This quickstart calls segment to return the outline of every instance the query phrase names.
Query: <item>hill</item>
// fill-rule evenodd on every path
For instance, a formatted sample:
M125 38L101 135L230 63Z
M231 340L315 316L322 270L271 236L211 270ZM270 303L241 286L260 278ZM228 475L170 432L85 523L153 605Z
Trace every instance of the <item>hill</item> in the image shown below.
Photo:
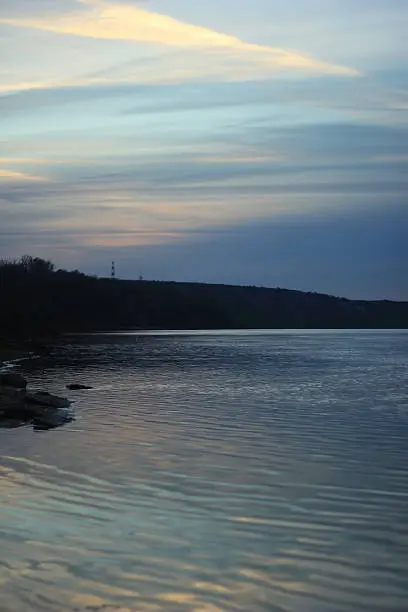
M275 288L245 287L209 284L120 280L93 277L74 271L55 270L51 262L25 256L18 261L0 261L0 337L23 339L66 332L140 328L183 329L266 328L408 328L408 303L387 301L357 301L320 294Z

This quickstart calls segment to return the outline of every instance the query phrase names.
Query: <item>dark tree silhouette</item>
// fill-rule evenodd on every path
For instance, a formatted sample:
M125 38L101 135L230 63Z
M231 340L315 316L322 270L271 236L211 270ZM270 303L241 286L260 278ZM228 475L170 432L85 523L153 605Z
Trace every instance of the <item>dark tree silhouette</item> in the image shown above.
M26 255L16 260L0 259L0 339L22 340L43 338L66 332L105 330L132 328L206 329L235 328L408 328L408 303L356 301L326 295L279 289L186 283L114 280L89 276L77 271L56 270L51 261Z

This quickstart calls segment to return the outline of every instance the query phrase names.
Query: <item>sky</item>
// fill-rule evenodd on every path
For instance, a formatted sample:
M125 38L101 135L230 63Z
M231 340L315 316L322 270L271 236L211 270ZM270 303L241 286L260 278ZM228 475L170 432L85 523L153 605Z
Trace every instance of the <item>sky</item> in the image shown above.
M316 291L360 299L408 299L408 4L407 0L207 0L0 0L0 257L17 257L25 253L51 259L59 267L107 276L114 259L118 277L258 285Z

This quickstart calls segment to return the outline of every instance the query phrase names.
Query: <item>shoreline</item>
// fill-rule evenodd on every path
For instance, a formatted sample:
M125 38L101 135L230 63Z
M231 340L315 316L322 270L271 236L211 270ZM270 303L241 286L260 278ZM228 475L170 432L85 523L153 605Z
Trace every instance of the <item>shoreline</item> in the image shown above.
M13 356L13 358L7 358L6 359L0 348L0 375L14 369L22 362L34 357L34 353L28 353L24 355L17 356Z
M6 347L0 345L0 370L6 367L10 367L10 365L14 363L18 363L19 361L29 357L31 353L26 349L22 349Z
M5 364L11 363L30 358L37 355L48 354L52 349L61 339L61 335L55 335L51 336L35 336L29 339L15 338L4 336L0 336L0 368L4 367Z
M0 372L6 369L12 368L20 362L35 356L40 351L36 351L34 346L31 346L27 343L15 343L1 342L0 340Z

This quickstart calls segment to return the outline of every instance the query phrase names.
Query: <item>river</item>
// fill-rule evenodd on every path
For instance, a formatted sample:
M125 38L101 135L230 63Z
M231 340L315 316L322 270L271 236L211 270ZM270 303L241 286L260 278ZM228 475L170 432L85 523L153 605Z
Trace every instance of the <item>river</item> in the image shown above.
M36 431L30 426L0 430L0 612L230 612L406 612L408 605L408 332L399 331L295 331L173 332L133 332L79 337L45 357L19 362L18 367L32 385L74 398L75 420L55 429ZM69 392L64 387L73 381L93 385L92 390Z

